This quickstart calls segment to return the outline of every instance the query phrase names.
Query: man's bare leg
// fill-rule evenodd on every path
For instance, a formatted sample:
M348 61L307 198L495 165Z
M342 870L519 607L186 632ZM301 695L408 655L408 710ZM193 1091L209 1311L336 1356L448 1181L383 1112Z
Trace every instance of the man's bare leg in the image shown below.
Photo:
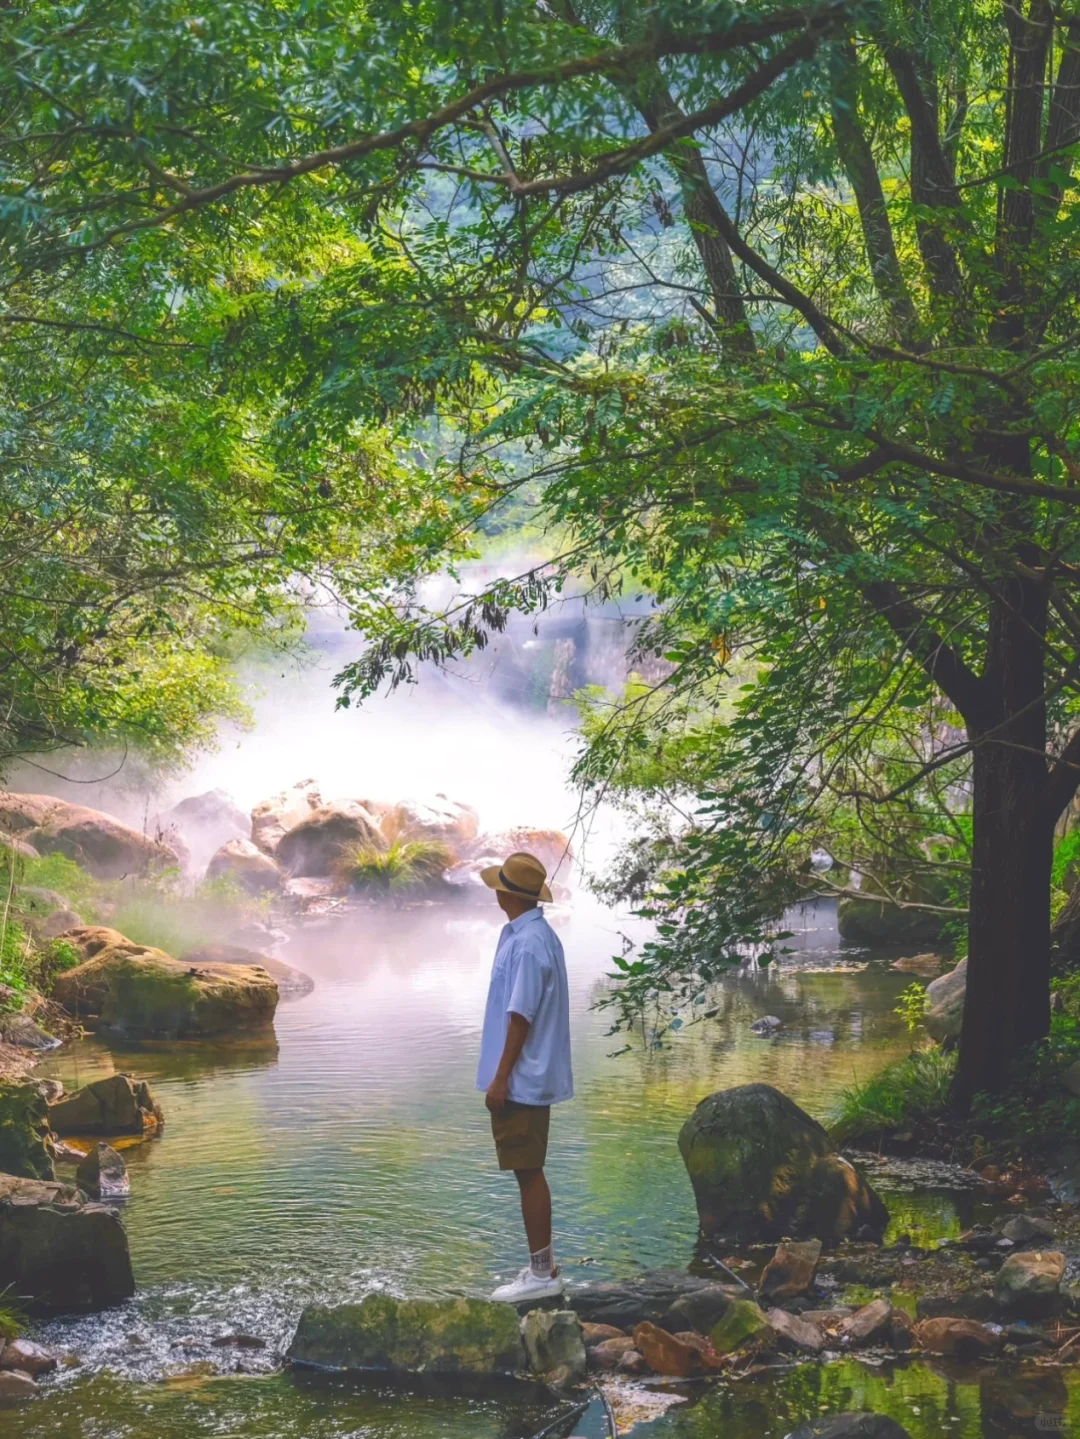
M543 1168L514 1170L519 1185L522 1215L526 1232L530 1254L536 1270L538 1259L546 1255L548 1273L554 1273L551 1258L552 1228L552 1204L550 1191Z

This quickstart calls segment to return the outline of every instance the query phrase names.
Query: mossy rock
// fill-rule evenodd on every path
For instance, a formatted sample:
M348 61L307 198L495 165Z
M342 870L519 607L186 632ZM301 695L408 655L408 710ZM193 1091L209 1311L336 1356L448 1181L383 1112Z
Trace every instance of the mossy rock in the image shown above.
M899 944L930 945L940 938L943 922L943 916L924 910L906 909L893 905L865 899L845 898L839 901L837 908L837 926L842 939L849 943L872 948L887 947Z
M511 1375L524 1371L526 1361L517 1312L512 1306L474 1299L405 1300L382 1294L370 1294L358 1303L338 1306L312 1305L304 1310L287 1356L293 1363L345 1370L407 1374Z
M0 1293L9 1287L27 1313L45 1315L99 1310L129 1298L135 1290L126 1234L116 1210L98 1203L88 1203L78 1189L64 1184L14 1178L0 1172Z
M848 1161L837 1154L825 1129L780 1091L758 1083L718 1092L702 1101L680 1131L679 1145L696 1197L702 1238L730 1245L816 1238L829 1245L865 1228L882 1235L889 1220L884 1204Z
M94 1023L104 1033L133 1038L202 1038L264 1028L271 1025L278 1001L278 988L272 976L259 966L187 964L159 950L135 944L114 930L90 927L70 931L65 937L88 956L84 963L56 978L52 996L78 1019Z
M49 1145L50 1129L46 1101L34 1082L0 1085L0 1172L22 1178L53 1181L55 1173Z
M765 1314L755 1302L748 1300L735 1300L710 1332L710 1341L719 1354L729 1354L771 1332L771 1327Z

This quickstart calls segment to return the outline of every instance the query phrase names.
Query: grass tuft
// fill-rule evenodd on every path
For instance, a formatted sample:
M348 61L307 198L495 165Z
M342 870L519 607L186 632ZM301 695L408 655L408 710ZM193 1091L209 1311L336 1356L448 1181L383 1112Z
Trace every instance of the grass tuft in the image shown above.
M450 847L441 841L418 838L413 840L396 835L384 850L362 843L346 846L335 867L336 878L354 891L371 895L391 896L422 889L438 881L455 859Z
M956 1053L927 1049L913 1052L907 1059L889 1066L867 1082L844 1091L831 1118L830 1133L835 1142L844 1143L867 1136L906 1128L943 1110L948 1103L957 1061Z
M9 1342L18 1338L24 1333L27 1323L27 1317L23 1310L11 1297L10 1288L0 1290L0 1341Z

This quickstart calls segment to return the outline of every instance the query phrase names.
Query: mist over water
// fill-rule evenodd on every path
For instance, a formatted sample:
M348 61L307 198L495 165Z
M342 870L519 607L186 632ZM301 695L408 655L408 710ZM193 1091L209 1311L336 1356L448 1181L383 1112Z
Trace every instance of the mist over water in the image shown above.
M240 664L238 676L253 715L251 727L223 724L216 750L195 756L189 770L177 775L147 775L139 764L111 753L67 751L13 769L8 782L13 789L46 793L104 810L137 827L153 831L155 818L183 798L217 788L229 792L243 811L302 780L314 779L325 799L428 800L441 793L477 809L482 832L519 826L561 830L570 836L576 856L599 868L621 829L611 813L583 811L569 773L579 746L574 692L589 684L617 691L626 679L634 605L587 606L579 599L566 599L535 619L518 616L481 653L441 669L429 662L418 668L416 681L340 710L333 677L363 652L364 640L332 609L311 611L302 656L268 656Z

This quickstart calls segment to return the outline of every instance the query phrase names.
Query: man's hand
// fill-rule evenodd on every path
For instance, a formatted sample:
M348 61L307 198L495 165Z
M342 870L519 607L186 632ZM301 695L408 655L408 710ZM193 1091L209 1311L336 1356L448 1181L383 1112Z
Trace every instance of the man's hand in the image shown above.
M485 1096L485 1104L489 1111L496 1113L502 1110L506 1105L508 1100L509 1080L496 1076L486 1091Z

